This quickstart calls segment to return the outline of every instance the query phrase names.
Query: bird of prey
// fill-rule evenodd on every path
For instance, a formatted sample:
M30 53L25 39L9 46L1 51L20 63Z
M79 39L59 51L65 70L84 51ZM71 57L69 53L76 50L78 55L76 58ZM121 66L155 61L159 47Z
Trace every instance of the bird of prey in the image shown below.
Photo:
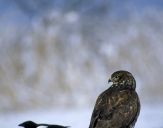
M38 124L32 121L26 121L22 123L17 126L21 126L25 128L68 128L69 126L53 125L49 124Z
M97 100L93 111L89 128L134 128L136 122L139 115L140 109L140 103L139 98L135 90L136 88L136 82L133 76L130 72L121 70L113 73L108 81L109 83L112 82L112 86L100 94Z

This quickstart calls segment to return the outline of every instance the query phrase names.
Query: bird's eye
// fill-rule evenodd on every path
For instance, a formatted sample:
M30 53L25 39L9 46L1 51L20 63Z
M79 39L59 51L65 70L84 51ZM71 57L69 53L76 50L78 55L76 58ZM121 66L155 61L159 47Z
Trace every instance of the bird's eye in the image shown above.
M118 79L118 76L115 76L116 79Z

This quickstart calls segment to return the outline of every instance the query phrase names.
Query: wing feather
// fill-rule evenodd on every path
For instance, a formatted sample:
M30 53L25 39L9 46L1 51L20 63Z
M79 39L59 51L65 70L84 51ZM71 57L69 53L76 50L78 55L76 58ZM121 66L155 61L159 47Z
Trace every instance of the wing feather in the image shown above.
M110 93L109 90L107 90L101 94L98 98L95 105L91 119L91 122L89 128L102 128L107 126L107 128L109 128L108 126L112 127L110 128L118 127L122 127L120 126L126 127L133 122L133 126L134 125L134 121L139 112L138 108L139 106L138 102L139 100L137 95L135 91L132 92L127 90L123 91L119 91L114 93Z

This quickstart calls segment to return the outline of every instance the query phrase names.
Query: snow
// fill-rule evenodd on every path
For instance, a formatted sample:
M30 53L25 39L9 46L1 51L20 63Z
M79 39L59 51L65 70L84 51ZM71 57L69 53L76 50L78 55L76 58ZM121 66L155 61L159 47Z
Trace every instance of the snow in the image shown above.
M59 108L61 109L51 110L42 110L32 111L20 113L1 114L0 117L0 126L3 128L18 128L18 124L19 124L25 121L30 120L34 121L37 123L41 123L58 124L67 126L71 126L71 128L88 128L92 110L91 108L87 108L63 109ZM163 123L162 122L163 116L162 105L154 105L148 104L150 105L142 105L140 115L136 124L135 128L161 128L163 127Z

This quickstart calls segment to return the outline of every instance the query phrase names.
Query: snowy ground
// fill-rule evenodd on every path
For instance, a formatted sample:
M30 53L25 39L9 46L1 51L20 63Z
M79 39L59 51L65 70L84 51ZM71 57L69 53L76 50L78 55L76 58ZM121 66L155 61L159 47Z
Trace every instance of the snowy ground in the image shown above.
M22 113L2 114L0 116L0 127L3 128L18 128L18 126L17 125L22 122L28 120L32 120L41 123L53 123L71 126L73 128L88 128L90 118L92 110L93 109L84 108L86 109L75 109L71 110L67 109L49 110L45 110L41 111L42 110L34 111L33 113L33 111ZM140 115L136 125L136 128L163 128L163 109L162 105L144 105L146 106L142 106Z

